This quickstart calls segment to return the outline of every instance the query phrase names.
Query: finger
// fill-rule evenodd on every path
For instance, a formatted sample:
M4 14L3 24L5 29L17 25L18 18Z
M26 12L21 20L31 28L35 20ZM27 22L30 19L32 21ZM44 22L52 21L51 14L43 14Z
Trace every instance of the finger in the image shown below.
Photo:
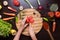
M27 27L28 24L25 24L24 27Z
M29 29L29 33L30 35L33 40L37 40L36 36L35 35L34 29L30 26Z
M34 30L32 26L31 27L31 23L29 23L29 30L30 32L34 32Z
M23 24L25 24L27 17L25 17L22 21Z

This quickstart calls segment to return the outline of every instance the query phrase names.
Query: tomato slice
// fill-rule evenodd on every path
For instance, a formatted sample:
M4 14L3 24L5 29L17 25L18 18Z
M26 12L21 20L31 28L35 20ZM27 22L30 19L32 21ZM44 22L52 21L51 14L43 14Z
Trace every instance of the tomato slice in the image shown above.
M58 18L60 18L60 12L56 11L58 12L55 12L55 16Z

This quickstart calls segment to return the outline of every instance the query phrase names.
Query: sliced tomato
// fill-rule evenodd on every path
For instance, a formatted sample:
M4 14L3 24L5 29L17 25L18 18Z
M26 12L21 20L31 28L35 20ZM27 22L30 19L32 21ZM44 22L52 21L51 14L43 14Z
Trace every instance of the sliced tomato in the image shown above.
M55 12L55 16L58 18L60 18L60 12L56 11L58 12Z

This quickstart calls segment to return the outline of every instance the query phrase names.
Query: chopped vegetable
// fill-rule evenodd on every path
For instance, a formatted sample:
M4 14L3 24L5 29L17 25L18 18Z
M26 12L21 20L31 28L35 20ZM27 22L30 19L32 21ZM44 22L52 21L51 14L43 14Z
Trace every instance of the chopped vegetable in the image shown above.
M30 0L25 0L25 2L26 2L31 6L29 7L34 8L30 2L28 1Z
M13 0L13 4L16 6L20 6L20 2L17 0Z
M17 14L12 13L8 13L4 12L3 14L10 16L15 16Z
M54 20L53 25L53 33L55 31L56 27L56 22Z
M8 2L7 1L3 1L3 5L6 6L8 5Z
M18 11L13 8L9 6L8 5L8 9L12 11L16 12Z
M48 16L50 17L54 17L54 12L48 12Z
M58 12L55 12L55 16L58 18L60 18L60 12L56 11Z
M15 17L10 17L8 18L3 18L4 21L5 19L5 21L13 19Z
M43 19L48 22L48 19L44 17Z
M0 11L2 9L2 5L0 5Z
M3 37L9 36L11 28L12 28L12 25L10 23L6 22L1 19L0 20L0 36L5 36Z

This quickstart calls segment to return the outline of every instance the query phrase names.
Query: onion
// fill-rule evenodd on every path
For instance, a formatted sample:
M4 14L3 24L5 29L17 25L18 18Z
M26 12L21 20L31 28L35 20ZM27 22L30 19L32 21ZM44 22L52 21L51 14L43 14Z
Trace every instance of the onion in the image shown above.
M8 5L8 2L7 1L3 1L3 5L6 6Z

